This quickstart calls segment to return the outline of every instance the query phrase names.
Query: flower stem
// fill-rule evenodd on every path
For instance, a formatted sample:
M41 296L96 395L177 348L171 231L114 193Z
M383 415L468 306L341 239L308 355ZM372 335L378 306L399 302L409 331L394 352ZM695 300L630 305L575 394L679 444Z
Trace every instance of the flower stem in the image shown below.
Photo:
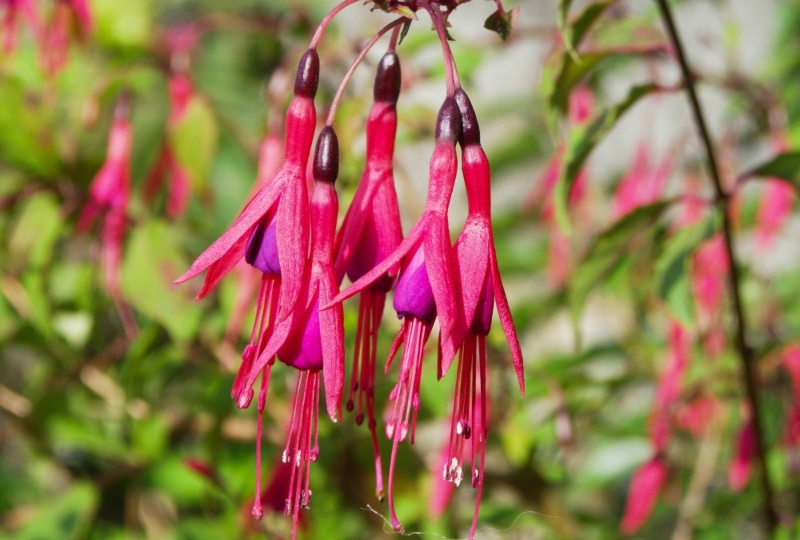
M745 313L741 296L739 271L734 257L733 240L733 226L729 211L730 198L723 187L712 141L703 114L688 61L667 0L656 0L662 18L681 69L696 126L699 131L705 149L709 170L715 193L715 203L722 214L722 229L729 269L729 291L735 313L736 324L735 333L735 346L741 361L742 376L754 424L756 453L763 495L763 509L766 525L771 538L778 525L778 514L776 509L773 489L769 477L766 456L766 447L758 397L757 376L754 351L747 342L747 330Z
M365 45L359 54L353 62L343 78L338 88L329 110L326 122L326 126L332 126L334 121L336 112L342 97L345 88L356 69L369 51L380 38L389 30L393 28L398 28L399 24L406 20L403 16L386 25L373 36ZM389 50L394 50L395 41L391 40Z
M308 48L311 49L315 49L318 45L323 33L333 18L346 7L356 2L358 0L343 0L330 11L325 17L317 28Z
M456 89L460 88L460 82L457 70L451 49L450 48L444 18L438 6L434 7L425 0L417 0L417 5L421 6L429 13L440 40L442 48L443 57L443 61L445 65L447 92L447 96L453 96Z

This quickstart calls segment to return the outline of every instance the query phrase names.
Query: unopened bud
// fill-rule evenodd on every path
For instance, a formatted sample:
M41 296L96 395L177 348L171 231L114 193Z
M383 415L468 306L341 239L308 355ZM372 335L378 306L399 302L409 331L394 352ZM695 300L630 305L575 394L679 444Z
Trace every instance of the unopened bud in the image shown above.
M374 100L377 102L396 103L398 99L401 87L401 72L399 58L396 53L392 51L385 54L379 63L374 86Z
M459 88L454 95L461 115L462 131L462 136L460 140L462 147L480 144L480 130L476 114L469 98L464 90Z
M447 97L439 111L436 127L436 143L449 142L453 144L461 138L461 116L455 98Z
M325 126L318 136L313 168L314 179L321 182L326 182L331 184L335 183L339 169L339 154L338 139L335 132L331 126Z
M318 87L319 79L319 57L316 49L309 49L303 55L299 63L295 79L294 90L295 95L306 97L312 99L315 97Z

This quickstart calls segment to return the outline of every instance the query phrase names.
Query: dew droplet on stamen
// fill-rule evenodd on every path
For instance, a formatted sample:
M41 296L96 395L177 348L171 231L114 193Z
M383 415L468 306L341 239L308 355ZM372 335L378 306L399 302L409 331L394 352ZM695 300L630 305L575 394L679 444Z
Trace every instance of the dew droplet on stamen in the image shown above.
M463 479L463 471L462 467L458 466L456 469L455 474L454 484L458 487L462 481Z

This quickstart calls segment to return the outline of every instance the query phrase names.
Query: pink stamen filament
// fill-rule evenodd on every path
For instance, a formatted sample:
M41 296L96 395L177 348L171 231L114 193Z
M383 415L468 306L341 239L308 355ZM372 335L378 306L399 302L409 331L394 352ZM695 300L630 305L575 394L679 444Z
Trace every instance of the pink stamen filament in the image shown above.
M416 415L420 404L419 399L419 389L425 343L429 337L432 325L423 322L415 317L407 316L404 322L404 349L400 377L397 384L390 394L390 399L395 402L392 416L386 426L387 437L393 439L388 485L388 502L390 510L392 525L395 531L402 533L403 528L395 512L393 492L393 484L398 444L405 439L408 433L410 412L413 406L414 412L411 437L412 445L416 420ZM403 415L402 423L398 426L401 411Z
M256 475L255 498L252 514L256 519L260 520L263 515L263 509L261 501L261 465L262 447L263 417L272 365L267 363L262 372L261 387L259 394L257 407L258 411L256 447Z
M369 51L374 45L388 30L398 27L401 22L408 20L404 17L400 17L386 25L375 34L365 45L359 54L353 62L343 78L332 101L326 122L326 126L332 126L335 119L335 115L342 97L345 88L355 71Z

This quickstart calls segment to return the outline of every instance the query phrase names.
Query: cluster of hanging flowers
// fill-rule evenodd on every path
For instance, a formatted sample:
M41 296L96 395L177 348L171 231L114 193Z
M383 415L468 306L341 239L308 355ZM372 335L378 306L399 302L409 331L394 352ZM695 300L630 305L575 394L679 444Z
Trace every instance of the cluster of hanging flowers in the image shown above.
M260 186L228 230L207 249L176 282L181 283L205 272L205 280L197 299L206 296L241 260L259 272L254 323L231 393L239 408L247 408L255 400L258 413L256 452L256 494L252 514L259 520L265 511L260 482L262 424L271 373L276 359L299 372L283 460L289 466L284 513L293 519L293 535L301 521L300 510L310 506L309 474L320 452L318 441L320 389L324 387L326 410L335 423L342 417L343 402L358 424L368 424L375 458L377 498L387 495L392 528L404 531L394 505L395 466L402 442L414 440L426 344L438 320L438 375L441 379L457 361L456 387L446 459L441 474L446 481L458 486L467 475L477 495L470 537L475 534L480 504L488 426L486 343L495 307L508 342L520 388L524 392L522 356L498 269L490 213L490 166L481 142L475 109L461 86L445 29L447 15L458 3L413 1L412 6L380 6L402 15L375 34L354 61L332 102L327 120L317 137L311 179L306 175L317 122L315 101L321 69L317 47L326 26L339 11L356 0L345 0L324 18L297 67L292 100L286 114L283 163L267 178L258 178ZM429 12L442 44L448 92L437 117L426 206L417 224L403 237L393 172L398 100L401 88L400 63L396 48L402 23L409 24L420 7ZM335 113L348 79L371 47L391 30L390 44L376 71L373 102L366 124L366 161L361 181L340 228L335 230L339 208L335 184L339 170L339 148L334 126ZM400 356L395 385L388 396L376 396L377 337L387 297L392 291L394 309L402 323L385 365L388 374L395 356ZM468 198L468 218L455 244L451 243L448 210L459 167L457 147ZM346 389L343 300L359 294L359 312L349 385ZM383 429L392 446L386 488L378 440L376 404L387 397L391 413ZM353 284L339 292L346 275Z

